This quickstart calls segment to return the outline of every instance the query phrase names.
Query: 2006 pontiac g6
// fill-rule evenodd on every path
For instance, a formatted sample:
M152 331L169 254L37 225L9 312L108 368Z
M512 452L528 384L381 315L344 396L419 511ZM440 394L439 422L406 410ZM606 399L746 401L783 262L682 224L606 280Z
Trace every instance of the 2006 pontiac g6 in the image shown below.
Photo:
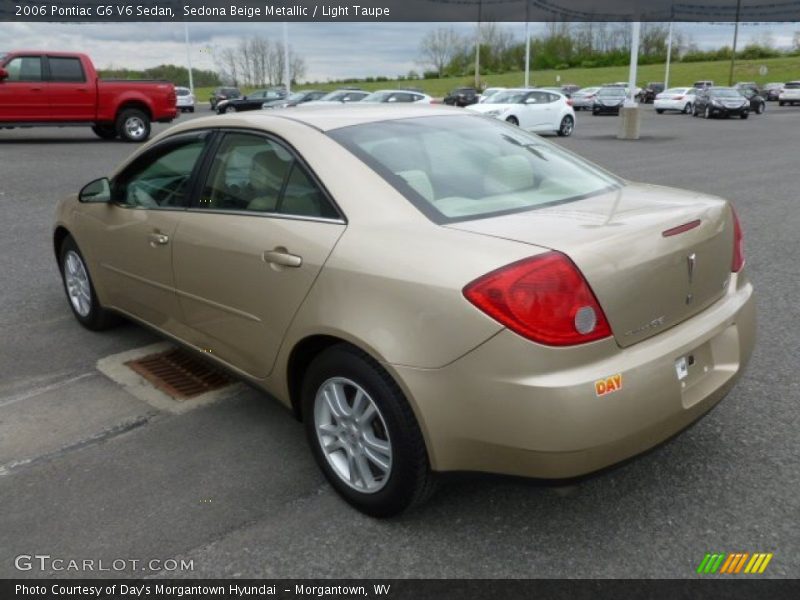
M376 516L393 515L428 496L437 472L469 470L548 478L574 477L616 463L654 446L697 420L726 395L742 372L754 346L755 316L752 287L745 275L742 232L734 209L724 200L695 193L625 181L536 136L505 123L453 109L430 107L313 107L199 119L172 128L134 154L110 177L94 181L59 205L53 241L70 305L78 322L91 329L107 328L118 314L133 319L190 348L200 351L291 407L304 422L314 456L335 489L358 509Z

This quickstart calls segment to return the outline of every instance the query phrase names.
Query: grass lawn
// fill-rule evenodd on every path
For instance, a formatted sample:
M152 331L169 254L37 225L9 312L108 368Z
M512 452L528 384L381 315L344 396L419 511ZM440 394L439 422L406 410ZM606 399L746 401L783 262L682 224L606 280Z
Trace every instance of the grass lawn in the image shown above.
M561 70L531 71L532 86L553 86L560 84L574 83L583 87L628 79L628 67L577 68ZM800 56L759 60L737 61L733 81L754 81L760 84L774 81L781 82L800 79ZM725 61L691 63L673 63L671 67L670 84L675 86L690 85L695 81L709 79L720 85L727 85L730 63ZM475 83L471 77L449 78L422 80L411 80L349 84L345 86L359 87L366 90L391 89L410 86L418 88L435 97L441 97L454 88ZM512 87L522 86L524 82L524 73L520 71L484 76L483 82L485 86ZM638 70L638 80L639 86L651 81L664 81L665 64L641 65ZM338 84L301 84L295 89L313 89L332 90L342 86ZM198 104L208 106L208 99L213 88L196 88ZM759 70L762 65L768 67L768 75L760 76ZM248 93L252 89L244 88L243 93Z

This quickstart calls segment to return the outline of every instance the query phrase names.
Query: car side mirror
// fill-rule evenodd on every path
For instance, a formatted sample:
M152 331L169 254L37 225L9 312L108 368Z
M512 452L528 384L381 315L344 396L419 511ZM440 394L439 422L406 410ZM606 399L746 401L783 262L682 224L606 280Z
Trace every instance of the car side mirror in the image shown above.
M3 68L0 68L0 81L4 80L4 79L8 78L9 74L7 70Z
M82 188L78 195L79 202L86 203L107 203L111 201L111 193L110 182L108 178L104 177L91 182Z

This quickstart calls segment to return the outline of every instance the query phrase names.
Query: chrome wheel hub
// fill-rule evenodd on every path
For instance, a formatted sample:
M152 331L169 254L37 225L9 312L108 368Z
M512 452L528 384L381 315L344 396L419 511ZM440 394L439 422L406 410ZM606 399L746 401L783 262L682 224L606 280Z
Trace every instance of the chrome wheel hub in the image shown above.
M84 263L78 254L71 250L66 253L64 263L64 274L67 291L71 304L76 313L82 317L87 317L91 310L91 289L87 272Z
M320 447L329 465L340 479L352 488L363 493L375 493L384 487L390 476L392 467L392 448L387 428L381 412L366 391L353 381L342 377L335 377L323 382L316 395L314 406L314 423Z
M146 129L144 121L141 118L133 116L135 117L129 117L125 122L125 130L129 137L134 139L138 139L144 136Z

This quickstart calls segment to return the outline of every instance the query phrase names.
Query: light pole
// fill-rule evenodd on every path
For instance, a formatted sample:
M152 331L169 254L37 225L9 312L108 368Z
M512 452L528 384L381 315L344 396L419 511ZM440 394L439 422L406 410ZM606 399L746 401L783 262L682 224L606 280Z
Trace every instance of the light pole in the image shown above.
M666 64L664 86L664 90L668 89L669 85L671 59L673 36L673 22L670 20L669 24L667 49Z
M189 82L189 87L192 94L194 94L193 75L192 71L191 54L191 50L189 34L188 22L184 22L185 28L185 43L187 55L188 72Z
M481 34L482 4L482 0L478 0L478 17L476 41L475 62L475 86L476 90L480 90L480 56Z
M291 91L291 76L290 53L289 47L288 26L288 22L283 22L283 32L284 54L284 59L285 85L287 96Z
M529 12L530 4L529 0L526 0L526 11L525 34L526 45L525 54L525 68L524 87L528 88L530 85L530 44L529 17Z
M737 0L737 4L735 22L735 27L733 45L729 77L728 85L733 86L734 73L737 49L739 28L741 4L742 0Z
M635 91L637 78L638 60L639 43L641 23L635 20L632 24L632 32L629 75L629 91L627 103L630 107L636 105L635 98Z

